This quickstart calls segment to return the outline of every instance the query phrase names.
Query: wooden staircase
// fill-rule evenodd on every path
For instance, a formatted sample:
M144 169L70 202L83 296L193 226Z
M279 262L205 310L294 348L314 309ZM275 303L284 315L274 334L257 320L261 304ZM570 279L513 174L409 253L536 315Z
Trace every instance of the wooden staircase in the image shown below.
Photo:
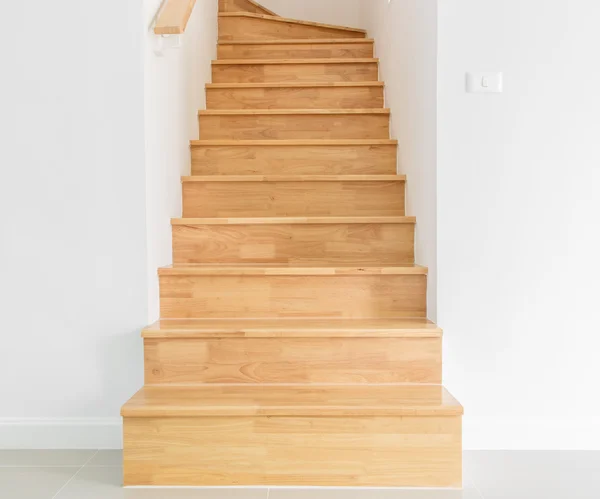
M427 269L414 263L415 219L405 214L405 177L396 174L397 142L389 139L389 110L383 108L383 83L378 81L378 60L373 58L373 43L362 30L280 18L251 0L220 0L218 61L213 62L213 83L207 86L207 110L199 113L200 139L191 143L192 176L183 178L183 218L172 220L174 266L159 269L161 320L144 330L145 386L124 405L124 485L169 486L235 486L240 485L461 487L461 406L441 385L442 331L426 318Z

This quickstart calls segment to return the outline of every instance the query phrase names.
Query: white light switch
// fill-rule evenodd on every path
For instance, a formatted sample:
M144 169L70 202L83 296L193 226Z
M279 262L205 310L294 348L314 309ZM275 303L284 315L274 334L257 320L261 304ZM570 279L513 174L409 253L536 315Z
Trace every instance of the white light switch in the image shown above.
M499 72L474 72L472 73L467 73L466 84L468 93L503 93L503 73Z

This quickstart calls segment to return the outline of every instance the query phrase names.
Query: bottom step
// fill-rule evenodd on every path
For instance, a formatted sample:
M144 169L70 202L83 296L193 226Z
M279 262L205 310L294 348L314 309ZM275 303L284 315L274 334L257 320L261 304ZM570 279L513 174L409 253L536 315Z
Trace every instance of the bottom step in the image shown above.
M200 387L144 387L121 409L124 420L124 478L126 486L378 486L404 487L460 487L462 479L461 434L462 407L443 387L436 385L282 385L212 385Z

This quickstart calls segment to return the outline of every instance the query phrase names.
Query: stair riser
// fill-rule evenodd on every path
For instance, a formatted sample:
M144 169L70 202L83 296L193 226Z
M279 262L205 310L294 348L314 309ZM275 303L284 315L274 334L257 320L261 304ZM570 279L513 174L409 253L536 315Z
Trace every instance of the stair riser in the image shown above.
M256 14L267 15L273 15L273 13L267 9L253 3L247 0L219 0L219 12L247 12Z
M383 264L414 263L414 224L312 224L308 225L290 224L276 225L204 225L184 226L178 225L173 227L173 257L175 263L214 263L313 264L317 265L332 264L344 264L362 266Z
M321 181L317 182L305 181L299 182L183 182L183 218L249 217L320 216L405 216L405 183L400 181Z
M395 174L397 167L397 145L305 146L279 146L245 145L243 146L194 146L191 150L193 175L229 175L254 174L265 175L310 174Z
M372 42L356 43L341 43L315 44L250 44L218 45L218 59L301 59L334 58L338 59L345 58L372 58L374 54L374 46Z
M332 383L336 384L359 383L441 383L441 338L246 338L240 339L149 339L144 340L145 362L145 384L150 385L213 383Z
M461 416L431 417L410 416L406 417L271 417L249 416L244 417L156 418L124 418L124 485L171 486L296 486L461 487L462 478L461 461Z
M291 114L289 115L203 115L199 117L200 139L205 140L240 140L303 139L389 139L389 114Z
M383 87L308 87L286 88L253 88L225 89L211 88L206 91L208 109L348 109L383 108L384 104Z
M365 82L378 80L378 66L377 62L363 63L350 62L344 63L288 64L251 64L212 65L212 83L258 83L297 82Z
M219 17L219 41L244 40L261 40L302 39L330 39L353 38L365 38L365 34L360 32L344 30L319 26L315 26L276 21L265 19L246 17Z
M198 275L161 275L160 281L161 318L167 318L304 317L376 318L399 317L426 317L427 275L303 275L287 276L257 275L206 276Z

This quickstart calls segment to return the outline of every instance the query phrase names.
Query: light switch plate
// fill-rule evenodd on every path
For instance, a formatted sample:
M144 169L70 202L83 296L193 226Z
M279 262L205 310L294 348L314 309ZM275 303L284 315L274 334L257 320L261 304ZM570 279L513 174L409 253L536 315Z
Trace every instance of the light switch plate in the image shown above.
M503 73L499 72L473 72L471 73L467 73L466 84L467 92L472 93L503 93Z

